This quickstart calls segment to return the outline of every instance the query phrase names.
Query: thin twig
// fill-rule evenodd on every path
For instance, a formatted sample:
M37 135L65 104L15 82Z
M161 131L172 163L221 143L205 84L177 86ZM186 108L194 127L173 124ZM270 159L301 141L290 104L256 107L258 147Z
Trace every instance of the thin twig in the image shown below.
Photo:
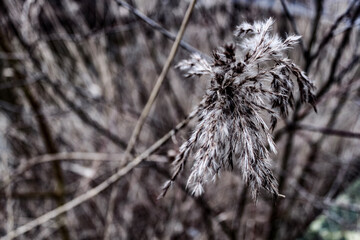
M177 181L173 183L175 183L183 193L192 198L194 201L198 206L198 207L202 209L203 217L208 218L206 221L207 221L211 220L209 218L221 227L222 231L227 235L228 239L234 239L234 234L236 234L235 230L229 226L228 225L225 221L219 221L219 220L218 216L222 213L220 211L212 208L205 200L203 196L196 197L188 191L185 183L181 181ZM169 170L162 168L157 165L152 168L162 175L166 177L165 178L169 179L173 176L167 171Z
M320 26L320 21L323 11L323 0L317 0L316 3L316 15L313 22L312 27L311 36L305 54L306 59L305 60L306 62L304 70L306 72L308 72L309 69L313 59L311 56L312 49L317 37L318 30L319 24Z
M316 127L309 125L297 123L294 127L299 130L304 130L314 132L319 132L326 135L333 135L341 137L350 138L360 138L360 133L346 131L333 129L330 128Z
M173 41L177 40L176 39L176 35L170 32L163 27L158 23L144 14L142 12L130 5L126 2L122 0L115 0L119 6L121 6L127 9L128 10L147 24L164 35L164 36ZM203 53L189 44L183 40L181 40L180 45L182 48L191 53L197 53L201 55L203 57L207 59L211 59L209 56Z
M42 73L45 81L48 82L54 91L66 104L68 106L73 110L84 123L92 127L101 134L109 139L118 146L122 148L126 148L126 143L122 140L116 135L106 129L93 119L85 112L72 101L68 99L66 95L61 91L57 84L55 84L46 72L43 72L44 68L43 68L40 60L33 54L33 49L37 46L28 42L22 35L17 27L13 21L9 21L9 26L12 30L19 41L27 53L30 59L38 71ZM5 10L6 6L0 1L0 10ZM4 13L7 14L6 10Z
M137 166L165 143L175 134L188 123L191 118L187 118L181 122L173 129L166 134L141 154L119 170L100 184L81 195L68 202L60 207L56 208L18 228L4 236L0 240L5 240L12 239L21 235L27 232L36 227L41 225L54 218L72 209L81 204L94 197L109 187L116 182L122 177L131 171Z
M342 70L341 71L337 76L335 81L338 83L342 83L341 82L345 76L355 68L359 64L360 60L360 55L357 55L355 54L350 62L347 67Z
M357 1L358 0L354 0L343 14L339 16L331 27L329 31L322 40L319 45L319 46L316 51L311 57L311 59L315 59L319 54L321 51L330 41L336 34L335 35L335 31L343 19L349 15L354 6ZM351 28L351 25L350 26Z
M40 155L27 160L25 164L19 166L16 170L12 172L10 176L4 179L0 186L0 191L7 187L10 184L14 182L16 178L24 174L25 172L34 167L41 164L57 161L70 161L74 160L85 161L99 161L112 162L116 162L125 163L123 161L125 154L123 153L110 153L88 152L60 152L62 153ZM165 160L159 160L160 155L153 155L143 163L145 166L152 165L158 163L165 163Z
M330 88L334 83L337 80L335 76L339 61L344 51L343 51L345 47L348 43L350 38L351 31L350 27L346 32L340 44L332 63L328 80L324 85L319 91L316 97L317 101L327 93ZM286 145L285 150L281 164L281 170L286 172L287 168L289 159L293 146L294 136L294 132L292 128L287 128L291 130L290 131L288 136ZM268 240L274 239L277 233L276 221L279 209L279 205L274 205L271 210L270 215L270 223L271 221L270 231L268 235ZM293 126L301 119L297 115L299 108L297 103L294 111L293 118ZM279 181L279 190L280 192L286 177L284 174L281 174ZM357 16L359 13L359 6L358 6L351 20L351 25L353 25ZM304 176L301 173L300 176ZM303 115L303 117L307 115Z
M241 220L244 213L245 207L246 209L248 190L248 185L244 184L243 185L241 188L240 194L239 194L236 212L236 215L233 221L232 226L232 230L233 228L236 232L236 236L241 229L240 227L241 223Z
M148 116L162 85L169 70L172 62L175 56L189 20L192 12L195 6L196 0L192 0L188 7L178 33L172 47L168 57L160 75L159 76L153 88L149 98L136 124L129 141L125 151L125 162L127 161L127 157L133 149L142 129L143 126ZM113 217L113 212L115 205L115 199L118 194L119 188L113 188L110 197L108 211L107 209L106 221L104 229L104 239L108 239L109 235L109 231L108 230L112 223Z
M293 29L295 34L298 35L300 35L299 34L296 23L294 18L290 12L287 6L287 5L284 0L281 0L281 3L284 10L286 16L289 20ZM304 55L305 53L305 47L302 39L299 39L299 44Z
M338 208L340 209L350 211L348 212L360 213L360 205L358 204L349 203L341 202L337 202L332 199L323 198L315 195L296 183L297 182L293 182L291 183L292 187L301 195L296 199L299 200L303 199L307 202L311 202L309 203L315 206L314 207L322 209L334 208Z
M333 199L337 192L339 192L343 184L346 180L347 175L349 171L349 169L351 165L351 160L348 158L347 158L342 161L341 162L340 166L340 170L337 174L335 179L332 183L330 188L326 195L326 199Z
M55 142L55 138L53 132L51 128L48 120L45 115L42 114L42 106L40 102L35 96L37 96L31 91L33 90L29 87L24 86L22 90L33 111L35 114L35 118L37 122L40 135L44 144L46 148L47 153L59 153L59 148ZM59 162L53 162L52 165L55 177L56 185L56 190L59 194L56 199L58 206L59 206L65 203L65 198L64 193L66 189L64 177L61 166ZM66 225L66 215L61 216L57 219L61 234L63 240L70 239L69 231Z
M324 134L315 142L310 146L311 149L306 158L304 165L300 168L300 173L296 176L295 181L298 185L303 187L307 186L306 183L306 178L313 170L313 165L318 158L321 150L321 147L327 136ZM335 124L338 117L342 115L339 113L344 109L346 101L348 100L350 89L351 84L348 84L345 88L345 90L339 98L336 106L333 110L329 119L326 125L323 129L329 130L332 130L332 128ZM293 192L294 198L298 197L297 196L298 192ZM314 131L314 127L306 129ZM301 126L301 124L296 124L294 127L295 129L297 125ZM325 192L329 189L323 188Z
M130 152L138 138L143 125L153 105L168 71L174 58L187 25L196 2L196 0L193 0L189 6L185 15L177 36L175 41L172 47L169 55L160 75L157 80L148 100L138 120L130 138L126 151L126 152Z
M341 42L338 47L332 63L330 69L330 73L327 81L326 82L318 92L315 99L319 100L330 88L337 79L336 78L335 74L342 56L344 52L344 50L350 40L351 32L352 32L352 28L350 28L346 30L346 31ZM360 3L355 10L355 12L351 19L350 24L352 26L353 26L357 18L360 14Z
M323 12L323 1L325 0L317 0L316 3L316 15L315 17L312 25L311 38L310 38L308 46L307 51L310 57L311 53L312 47L316 40L321 17Z
M100 29L98 29L81 34L57 33L40 36L42 37L39 40L47 42L56 41L71 41L77 43L81 43L92 38L99 38L105 35L113 34L128 31L136 27L135 21L124 25L122 25L110 27L104 27Z
M124 154L119 154L97 153L75 152L63 152L61 153L51 154L47 154L35 157L28 160L25 165L23 165L16 169L9 178L8 178L1 184L0 189L1 190L6 187L18 177L24 173L28 170L37 165L45 163L54 161L69 160L87 160L98 161L110 159L109 160L119 161L123 158Z
M115 144L121 148L125 148L126 147L126 143L120 138L115 134L111 132L95 120L89 116L88 112L83 111L83 107L78 106L74 101L68 98L58 85L54 83L47 77L46 76L46 81L52 88L54 92L70 109L74 111L79 118L87 125L90 126L100 134L112 141Z

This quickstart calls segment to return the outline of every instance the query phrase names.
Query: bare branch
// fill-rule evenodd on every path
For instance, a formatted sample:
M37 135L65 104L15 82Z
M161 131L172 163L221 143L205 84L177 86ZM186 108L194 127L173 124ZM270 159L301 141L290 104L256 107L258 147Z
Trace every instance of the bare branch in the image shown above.
M125 151L125 157L124 161L127 162L127 157L133 149L139 136L143 126L157 97L161 87L170 68L172 62L175 56L189 20L197 0L193 0L189 5L174 43L172 47L166 62L153 88L149 98L136 124L129 141ZM110 197L109 205L107 213L104 234L104 239L108 239L109 235L108 231L108 227L112 224L113 212L114 209L116 196L118 195L119 188L113 188Z
M115 0L119 6L121 6L127 9L136 16L156 30L163 34L164 36L173 41L177 40L176 39L176 35L170 32L161 26L160 24L148 17L140 11L122 0ZM210 59L210 57L192 46L183 40L181 40L180 45L182 48L191 53L197 53L207 59Z
M298 29L294 18L290 12L285 1L286 0L281 0L281 3L284 10L286 16L289 20L293 29L295 34L298 35L299 35ZM303 42L301 38L299 41L300 45L301 48L303 53L305 53L305 47Z
M98 185L85 193L77 197L63 205L37 218L18 228L4 236L0 238L0 240L7 240L12 239L21 235L27 232L36 227L41 225L58 216L64 213L69 211L79 205L85 202L94 197L109 187L116 182L125 175L131 171L137 166L145 159L165 143L177 132L187 124L190 119L189 117L181 122L173 129L166 134L145 151L126 165L118 170L118 171Z
M87 125L90 126L99 133L110 140L115 144L121 148L125 148L126 147L126 143L120 138L115 134L111 132L107 129L103 127L100 123L93 119L84 111L82 107L78 106L75 102L75 101L70 100L62 91L57 84L53 83L48 77L46 77L47 83L49 83L56 95L58 95L63 102L71 109L75 112L80 119Z
M313 59L314 59L318 56L321 51L330 41L336 34L335 35L335 31L342 20L348 16L355 5L355 4L357 1L358 0L354 0L349 6L345 12L336 19L334 23L331 27L329 31L322 40L319 45L319 46L316 51L311 57ZM347 27L346 31L348 29ZM350 26L351 28L351 25Z
M328 135L333 135L341 137L350 138L360 138L360 133L344 131L342 130L338 130L327 128L320 127L316 127L309 125L297 123L294 127L299 130L302 130L314 132L319 132Z

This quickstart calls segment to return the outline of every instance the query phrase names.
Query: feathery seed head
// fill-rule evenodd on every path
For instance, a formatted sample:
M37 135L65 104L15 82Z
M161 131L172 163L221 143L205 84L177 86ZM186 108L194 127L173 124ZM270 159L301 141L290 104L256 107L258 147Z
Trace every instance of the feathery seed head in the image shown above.
M286 57L284 50L292 47L299 40L300 36L290 36L283 40L279 36L269 33L274 22L271 18L264 22L244 23L237 27L234 33L238 41L236 45L228 44L218 51L213 51L213 59L211 64L197 54L192 55L191 59L180 62L177 67L187 72L187 76L194 76L209 75L211 84L199 105L192 114L196 115L198 123L189 140L183 143L175 160L175 171L173 177L164 187L163 196L179 173L184 168L186 161L191 154L195 158L187 184L193 194L197 196L204 192L204 184L215 180L220 171L237 169L242 173L243 179L250 187L253 196L255 199L260 188L264 188L278 197L277 182L270 168L270 152L277 152L270 132L275 128L279 116L287 116L289 106L294 107L294 84L292 78L296 79L300 92L300 100L314 105L315 99L312 91L315 87L302 70ZM264 113L269 115L271 125L270 129L263 119Z

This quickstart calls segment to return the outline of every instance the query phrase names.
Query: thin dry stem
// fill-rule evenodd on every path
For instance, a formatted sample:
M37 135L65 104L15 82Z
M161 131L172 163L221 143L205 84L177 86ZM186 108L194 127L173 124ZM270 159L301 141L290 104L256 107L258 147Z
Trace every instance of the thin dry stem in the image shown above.
M191 118L187 118L181 122L173 129L166 134L145 151L126 165L120 169L115 173L100 184L81 195L77 197L63 205L31 221L24 225L19 227L6 235L0 238L0 240L7 240L15 238L31 230L36 227L41 225L47 222L85 202L94 197L109 187L116 182L122 177L128 173L137 166L159 148L173 136L178 131L185 126Z
M176 37L175 41L172 46L171 50L164 66L161 73L158 78L147 102L136 124L129 141L125 153L125 162L127 161L127 157L133 149L139 136L146 119L149 114L152 107L168 72L170 68L172 62L180 45L181 40L184 33L192 12L194 8L196 0L192 0L186 12L178 33ZM104 234L104 240L109 239L109 227L112 223L113 219L113 213L115 205L115 200L118 193L118 188L113 188L110 196L109 205L107 212L106 219Z

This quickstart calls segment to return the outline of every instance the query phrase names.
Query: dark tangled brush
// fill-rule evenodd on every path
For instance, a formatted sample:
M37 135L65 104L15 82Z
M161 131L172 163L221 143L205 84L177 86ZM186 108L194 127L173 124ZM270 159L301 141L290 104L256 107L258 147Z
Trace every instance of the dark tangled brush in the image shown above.
M290 48L298 42L300 36L290 36L283 40L270 32L274 20L270 19L264 22L244 23L237 27L234 33L238 40L237 45L227 45L222 49L213 53L213 61L209 63L198 55L193 55L191 59L183 61L177 66L182 70L187 71L187 76L200 75L209 75L211 80L210 86L197 109L192 114L198 118L198 123L189 140L183 143L174 163L175 169L172 179L165 184L163 194L164 195L179 173L183 170L189 155L193 155L194 161L187 184L192 193L197 196L202 194L204 190L203 185L215 180L221 171L237 169L241 171L244 181L248 184L255 199L260 188L264 188L275 196L279 195L277 188L277 182L270 168L270 151L276 153L276 149L270 131L275 128L279 116L285 117L288 113L288 108L294 106L294 81L296 81L299 88L301 101L315 105L315 100L312 92L314 86L302 70L286 57L285 50ZM270 128L265 122L263 118L267 114L270 118Z

